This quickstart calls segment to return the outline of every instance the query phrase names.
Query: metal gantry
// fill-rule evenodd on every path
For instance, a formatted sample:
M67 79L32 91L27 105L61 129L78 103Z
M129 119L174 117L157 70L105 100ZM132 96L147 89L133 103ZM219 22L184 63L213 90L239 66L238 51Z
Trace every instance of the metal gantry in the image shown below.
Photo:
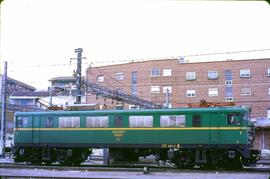
M138 97L123 93L123 92L116 90L112 90L103 86L93 83L85 81L82 81L82 83L85 87L86 92L89 92L98 96L102 96L102 97L118 101L124 102L130 104L136 105L141 107L142 108L162 108L162 105L158 104L152 102Z

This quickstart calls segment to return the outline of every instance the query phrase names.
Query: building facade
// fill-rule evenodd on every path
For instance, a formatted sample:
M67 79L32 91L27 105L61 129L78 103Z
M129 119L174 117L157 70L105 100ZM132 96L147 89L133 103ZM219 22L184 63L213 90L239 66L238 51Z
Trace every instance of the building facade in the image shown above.
M245 106L251 108L251 118L255 121L258 119L270 120L270 59L233 60L208 62L186 63L182 60L176 59L162 59L160 60L138 62L98 67L89 67L87 70L87 80L105 87L143 98L153 102L174 108L181 107L186 107L188 103L199 103L202 99L208 102L233 102L238 106ZM87 93L86 103L104 103L112 108L120 104L116 101L102 98L98 96ZM124 104L124 108L128 108L133 105ZM266 146L270 147L269 141Z

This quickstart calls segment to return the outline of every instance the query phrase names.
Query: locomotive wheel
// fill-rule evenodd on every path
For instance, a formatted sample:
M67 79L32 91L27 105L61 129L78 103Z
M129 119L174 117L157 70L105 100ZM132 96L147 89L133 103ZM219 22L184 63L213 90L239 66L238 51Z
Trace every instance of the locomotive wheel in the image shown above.
M182 151L177 154L175 159L174 160L175 165L176 163L177 168L185 169L189 169L193 168L195 164L194 153L191 151Z

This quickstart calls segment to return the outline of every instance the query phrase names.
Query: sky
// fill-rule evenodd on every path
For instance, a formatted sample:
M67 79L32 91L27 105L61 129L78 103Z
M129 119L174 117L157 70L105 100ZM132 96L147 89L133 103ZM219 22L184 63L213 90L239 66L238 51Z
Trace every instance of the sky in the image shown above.
M85 76L85 69L90 66L97 66L118 63L124 63L134 60L145 60L184 57L188 62L222 60L231 59L235 60L239 59L270 58L270 5L263 1L190 1L168 0L39 0L5 0L1 5L0 55L1 67L1 75L3 71L3 62L8 61L8 76L33 86L39 89L47 89L49 85L49 79L60 76L71 76L76 68L76 60L69 60L76 57L75 48L83 48L83 70ZM243 52L241 53L225 53L221 55L199 55L203 54L215 54L224 52Z

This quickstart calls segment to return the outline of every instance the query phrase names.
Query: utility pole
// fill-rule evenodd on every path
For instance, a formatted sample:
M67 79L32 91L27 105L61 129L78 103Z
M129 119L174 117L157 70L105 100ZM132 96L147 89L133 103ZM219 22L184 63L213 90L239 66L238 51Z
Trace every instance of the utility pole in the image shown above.
M6 124L6 103L7 99L6 94L7 78L7 63L5 60L4 65L4 73L2 77L1 100L2 98L1 104L2 102L1 115L1 137L0 156L4 157L5 149L5 142L6 136L5 132Z
M81 104L81 99L82 93L81 88L82 84L81 77L81 69L82 59L82 55L83 49L81 48L77 48L76 50L75 48L75 53L77 53L77 63L76 78L76 104Z

